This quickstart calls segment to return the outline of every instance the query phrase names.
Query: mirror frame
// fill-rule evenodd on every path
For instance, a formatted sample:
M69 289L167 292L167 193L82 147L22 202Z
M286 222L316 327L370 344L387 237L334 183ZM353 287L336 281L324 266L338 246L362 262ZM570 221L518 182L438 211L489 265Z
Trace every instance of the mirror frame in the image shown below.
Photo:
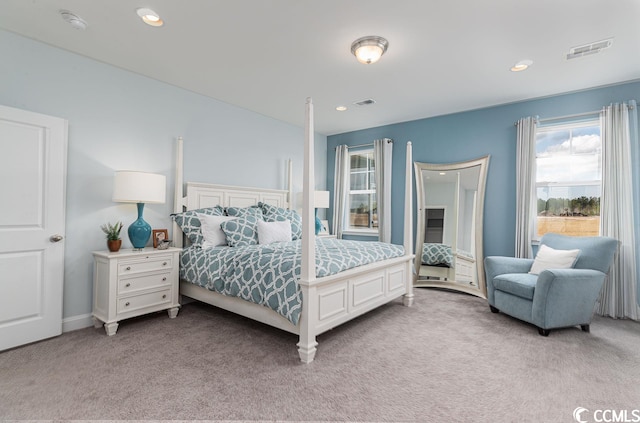
M484 262L483 247L483 220L487 173L490 154L476 159L462 162L441 164L414 162L417 200L417 223L415 264L414 287L430 287L450 289L486 298L487 294L483 260ZM419 279L419 270L421 265L422 247L425 235L425 220L424 216L425 204L424 184L421 171L425 170L434 171L455 171L467 169L476 166L480 166L478 181L477 200L475 216L475 246L477 281L477 287L468 286L451 281L432 281Z

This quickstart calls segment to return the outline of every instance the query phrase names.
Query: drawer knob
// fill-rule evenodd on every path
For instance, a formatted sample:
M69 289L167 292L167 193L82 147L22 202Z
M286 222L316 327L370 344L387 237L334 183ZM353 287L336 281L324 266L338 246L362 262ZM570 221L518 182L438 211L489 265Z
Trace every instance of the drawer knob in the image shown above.
M162 281L166 281L168 279L165 277L163 277Z
M161 297L164 299L166 299L166 294L165 294Z
M125 270L128 270L126 271L131 270L131 268L129 265L128 268L127 266Z
M129 287L132 285L130 283L126 283L125 287Z
M163 262L163 266L166 266L168 264L165 260L165 262Z
M129 306L130 304L130 302L127 302L126 301L125 306Z

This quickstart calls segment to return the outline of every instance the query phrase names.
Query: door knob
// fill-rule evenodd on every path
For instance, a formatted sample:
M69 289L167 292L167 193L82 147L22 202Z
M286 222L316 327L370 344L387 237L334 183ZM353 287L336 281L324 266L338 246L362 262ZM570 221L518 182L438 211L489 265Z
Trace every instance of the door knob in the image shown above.
M61 241L64 237L61 235L57 234L50 236L50 241L54 243Z

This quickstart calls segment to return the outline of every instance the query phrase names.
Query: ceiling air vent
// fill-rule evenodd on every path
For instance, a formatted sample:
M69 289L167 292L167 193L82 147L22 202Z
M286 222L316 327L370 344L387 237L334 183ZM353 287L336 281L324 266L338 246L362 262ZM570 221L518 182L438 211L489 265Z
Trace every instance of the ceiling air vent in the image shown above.
M367 99L359 101L352 103L355 105L359 106L363 106L370 105L375 103L375 100L371 99Z
M598 53L605 49L610 47L613 42L613 38L603 40L588 44L572 48L570 50L566 57L567 60L594 54Z

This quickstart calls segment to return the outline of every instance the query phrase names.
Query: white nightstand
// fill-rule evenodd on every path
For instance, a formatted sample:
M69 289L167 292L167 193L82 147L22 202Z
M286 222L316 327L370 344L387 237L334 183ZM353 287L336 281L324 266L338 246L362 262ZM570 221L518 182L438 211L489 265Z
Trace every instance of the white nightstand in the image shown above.
M176 318L180 305L178 301L179 260L180 248L170 248L163 250L147 248L140 251L128 249L113 253L108 251L93 251L94 259L93 314L94 327L98 328L103 325L108 336L115 335L118 327L118 321L137 316L167 309L170 318Z

